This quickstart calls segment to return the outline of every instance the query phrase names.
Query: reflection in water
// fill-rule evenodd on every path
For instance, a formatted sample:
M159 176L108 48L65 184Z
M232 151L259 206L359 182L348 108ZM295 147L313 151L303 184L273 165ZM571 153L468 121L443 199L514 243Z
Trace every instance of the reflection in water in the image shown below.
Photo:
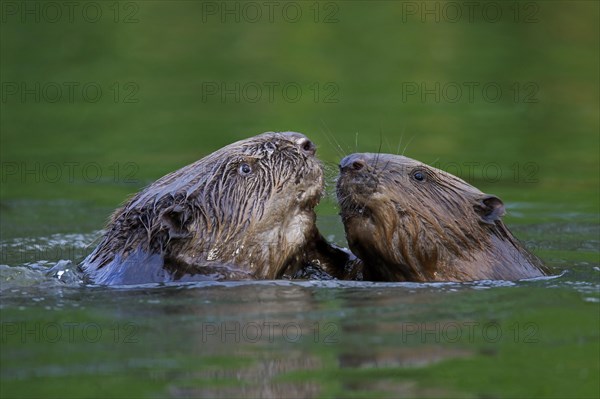
M342 353L339 358L339 365L343 368L385 368L408 367L421 367L436 363L446 359L455 358L466 358L473 354L470 350L455 348L446 348L439 346L427 346L416 348L412 347L402 348L389 348L382 350L374 350L370 352L360 353Z
M231 369L210 368L195 372L189 377L195 381L194 387L184 387L176 384L168 388L169 396L178 397L251 398L310 398L317 397L321 391L318 383L309 381L299 382L277 382L276 378L290 372L321 369L322 364L319 358L299 351L288 351L284 357L275 357L269 358L257 353L248 352L232 353L233 356L258 359L248 366Z
M24 240L12 239L0 243L3 249L18 248L15 258L10 251L2 255L7 264L0 265L2 334L2 383L14 392L34 380L123 378L123 392L142 375L154 384L150 393L175 397L315 397L377 391L387 397L433 397L464 396L462 392L443 384L430 384L428 375L420 381L413 372L467 359L472 363L484 358L500 361L516 344L517 353L534 347L546 352L554 350L556 340L544 340L551 330L562 331L554 313L562 308L579 309L582 303L596 307L600 297L599 266L577 258L556 263L558 275L521 282L483 281L468 283L379 283L347 281L264 281L175 283L119 287L82 286L71 262L58 255L31 260L38 250L51 254L72 237L75 246L82 250L88 237L54 235ZM577 255L570 243L550 240L542 247ZM593 252L595 230L574 228L588 244L578 246ZM63 332L57 341L50 342L57 325ZM90 330L103 332L98 340L90 339ZM68 334L70 325L76 325L72 340ZM570 325L577 326L585 319L580 316ZM543 309L553 309L547 320ZM515 316L524 311L530 316ZM585 342L595 342L590 335Z

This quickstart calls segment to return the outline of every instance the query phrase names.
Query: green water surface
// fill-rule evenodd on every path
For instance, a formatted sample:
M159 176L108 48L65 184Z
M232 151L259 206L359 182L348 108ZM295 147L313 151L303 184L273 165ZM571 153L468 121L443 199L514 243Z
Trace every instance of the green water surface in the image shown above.
M600 396L600 246L599 2L591 1L481 2L326 1L264 2L124 1L75 2L71 14L67 2L2 1L0 32L0 213L1 397L101 397L385 397L596 398ZM62 283L45 274L49 267L74 264L88 253L111 211L143 186L236 140L267 131L302 131L316 143L328 175L328 193L318 207L319 227L330 240L346 245L332 190L340 157L358 151L401 153L457 174L482 190L502 197L508 208L507 222L516 235L552 269L557 277L525 282L482 282L459 284L392 284L321 282L268 282L105 288Z

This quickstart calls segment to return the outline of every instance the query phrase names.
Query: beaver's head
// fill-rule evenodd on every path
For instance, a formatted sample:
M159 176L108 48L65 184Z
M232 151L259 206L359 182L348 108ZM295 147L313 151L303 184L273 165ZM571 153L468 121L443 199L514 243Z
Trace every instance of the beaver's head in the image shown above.
M455 263L469 256L470 252L489 245L491 232L505 212L502 200L492 195L487 195L455 176L404 156L365 153L348 155L340 162L340 174L337 184L337 196L350 248L364 261L373 278L389 281L419 281L434 280L439 267L451 267Z
M198 161L160 179L135 196L113 216L105 241L110 242L110 235L122 238L114 241L114 251L123 256L139 247L143 250L161 254L179 264L190 265L216 264L232 265L246 271L255 278L277 278L305 243L315 227L314 208L321 198L323 187L323 174L321 166L315 157L316 147L306 136L293 132L275 133L269 132L231 144Z

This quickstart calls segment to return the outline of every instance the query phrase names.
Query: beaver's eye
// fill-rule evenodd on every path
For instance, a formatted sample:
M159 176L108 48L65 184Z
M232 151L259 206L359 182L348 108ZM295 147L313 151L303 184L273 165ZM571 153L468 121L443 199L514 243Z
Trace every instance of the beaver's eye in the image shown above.
M425 173L419 170L418 170L412 173L412 175L413 179L420 182L425 181Z
M244 176L249 175L252 171L252 169L250 165L246 163L244 163L240 165L239 169L239 173Z

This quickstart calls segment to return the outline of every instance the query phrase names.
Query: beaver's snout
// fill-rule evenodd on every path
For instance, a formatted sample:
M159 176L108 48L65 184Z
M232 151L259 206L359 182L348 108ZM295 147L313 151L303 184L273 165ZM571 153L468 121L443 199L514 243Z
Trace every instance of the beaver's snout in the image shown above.
M339 165L340 171L344 172L352 170L357 171L361 170L366 166L366 162L360 154L354 154L344 157Z
M307 156L314 156L316 153L316 147L314 143L304 135L300 133L294 132L282 132L277 135L283 135L288 142L294 143L301 153Z
M301 151L305 154L309 156L314 156L316 153L316 147L314 143L306 137L302 137L295 141Z

